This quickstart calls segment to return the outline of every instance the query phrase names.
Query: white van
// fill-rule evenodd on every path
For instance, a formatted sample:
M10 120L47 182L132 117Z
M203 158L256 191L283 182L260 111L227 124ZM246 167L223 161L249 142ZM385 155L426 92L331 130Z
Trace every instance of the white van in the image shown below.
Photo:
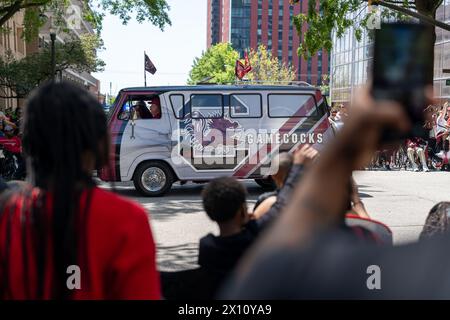
M130 88L121 90L114 105L110 109L108 123L110 131L113 155L110 162L110 168L100 170L99 177L105 181L133 181L137 190L148 196L159 196L169 191L174 182L204 182L220 176L233 176L240 179L254 179L263 186L272 167L272 159L280 152L293 150L302 144L309 143L319 148L334 135L328 119L329 111L326 102L319 89L308 86L271 86L237 85L224 86L214 85L203 86L185 86Z

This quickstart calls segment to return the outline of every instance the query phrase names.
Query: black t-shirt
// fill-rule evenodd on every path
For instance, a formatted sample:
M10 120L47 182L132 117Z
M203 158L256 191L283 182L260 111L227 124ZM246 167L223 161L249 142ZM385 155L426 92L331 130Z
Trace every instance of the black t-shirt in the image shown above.
M441 236L418 243L393 247L380 247L362 243L355 243L353 236L344 231L336 232L320 236L308 249L284 248L267 253L258 259L249 273L238 280L236 276L226 286L221 297L227 299L450 299L450 235ZM379 274L380 289L369 289L368 285L374 285L375 273ZM367 270L372 266L378 266L380 271Z
M213 272L226 276L235 266L244 253L253 243L259 232L259 228L255 221L251 220L240 233L226 237L216 236L209 234L200 240L198 262L201 267Z

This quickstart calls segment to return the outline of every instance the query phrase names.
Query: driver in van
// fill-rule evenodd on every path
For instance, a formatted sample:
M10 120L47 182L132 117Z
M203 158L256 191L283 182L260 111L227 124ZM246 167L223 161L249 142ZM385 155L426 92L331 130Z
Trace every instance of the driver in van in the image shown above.
M152 115L152 118L156 119L160 119L161 117L161 108L158 104L154 103L152 103L150 107L150 111Z
M139 101L138 101L134 107L135 112L136 112L137 119L150 119L154 118L152 114L147 107L145 101L141 100Z

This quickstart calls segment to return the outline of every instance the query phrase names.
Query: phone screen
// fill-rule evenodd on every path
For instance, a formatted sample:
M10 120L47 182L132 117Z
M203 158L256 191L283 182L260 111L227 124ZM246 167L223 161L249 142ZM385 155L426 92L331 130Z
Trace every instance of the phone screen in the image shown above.
M425 86L432 84L434 44L431 27L422 24L414 23L386 23L381 25L381 28L375 31L374 59L373 66L373 84L372 91L375 99L392 100L402 103L406 109L407 113L416 127L423 127L423 112L426 107Z
M388 89L394 87L403 88L407 90L410 88L422 87L428 82L431 64L432 60L430 56L433 42L431 38L431 34L425 26L416 24L396 24L394 25L386 25L377 32L376 42L374 83L377 87Z

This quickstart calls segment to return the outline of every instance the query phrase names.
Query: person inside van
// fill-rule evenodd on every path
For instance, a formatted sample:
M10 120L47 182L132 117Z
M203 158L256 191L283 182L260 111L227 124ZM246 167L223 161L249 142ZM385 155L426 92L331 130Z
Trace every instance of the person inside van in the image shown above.
M149 110L144 100L139 100L134 107L134 109L136 113L137 119L152 119L153 117L152 113Z
M19 300L80 299L84 300L156 299L160 299L160 281L156 266L156 250L146 211L139 205L97 186L92 177L92 171L106 166L109 158L109 139L105 113L95 98L82 88L65 82L57 83L52 82L43 85L30 95L24 113L23 149L30 165L33 184L21 187L5 199L0 210L0 250L2 257L0 272L0 299Z
M161 117L161 109L160 105L156 104L157 103L152 103L150 107L150 111L153 119L160 119Z

